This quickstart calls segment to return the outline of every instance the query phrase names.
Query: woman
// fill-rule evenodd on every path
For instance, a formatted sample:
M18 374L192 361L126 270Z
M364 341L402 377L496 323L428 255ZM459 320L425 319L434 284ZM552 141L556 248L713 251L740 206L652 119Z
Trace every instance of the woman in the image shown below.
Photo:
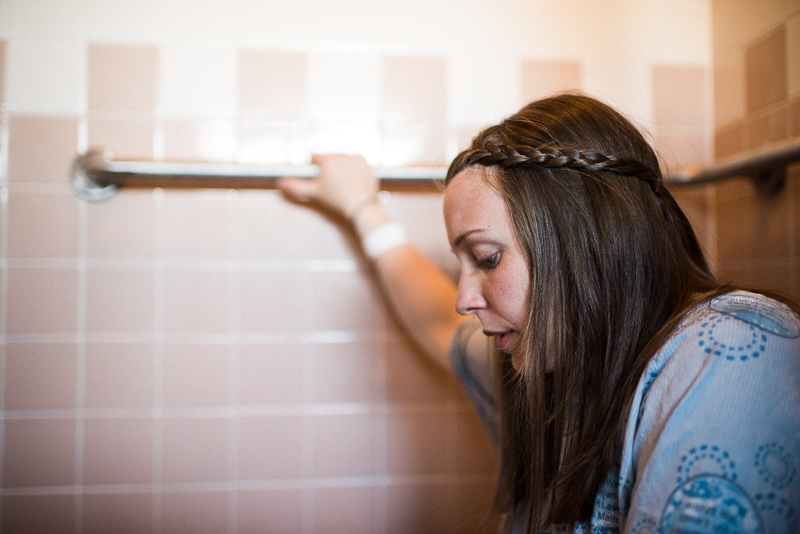
M567 94L535 102L498 125L486 129L450 164L443 209L450 243L462 267L457 289L412 247L375 201L377 185L363 160L338 156L318 158L323 174L315 181L285 180L279 186L294 200L314 200L348 218L373 262L388 301L422 349L457 374L501 452L502 462L496 504L505 517L503 532L794 532L800 501L800 318L782 302L720 284L710 273L691 226L663 184L656 155L638 131L613 109L587 96Z

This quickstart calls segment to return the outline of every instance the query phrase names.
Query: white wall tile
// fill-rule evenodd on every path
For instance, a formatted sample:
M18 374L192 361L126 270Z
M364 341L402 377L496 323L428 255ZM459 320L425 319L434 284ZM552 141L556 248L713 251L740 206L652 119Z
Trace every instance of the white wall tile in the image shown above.
M333 118L364 118L377 117L380 107L382 60L378 53L356 53L316 50L309 54L309 111L314 117Z
M79 36L84 25L82 4L81 0L10 0L12 33L16 36L24 36L28 37L45 35L51 37Z
M14 113L78 115L86 109L86 49L81 42L74 40L43 40L13 39L7 45L7 99L9 112Z
M451 58L448 84L448 111L450 123L461 125L486 125L494 123L519 109L519 63L515 57L499 55L494 50L482 50L459 55Z
M161 105L163 113L167 115L191 115L198 116L235 114L237 103L237 52L234 47L205 45L181 44L162 45L160 70L161 76Z
M225 38L236 38L237 30L234 24L238 5L228 0L161 0L161 15L165 22L165 30L164 36L165 40L182 39L203 40Z
M89 40L119 42L151 42L160 38L166 25L160 5L159 0L85 0L86 33Z

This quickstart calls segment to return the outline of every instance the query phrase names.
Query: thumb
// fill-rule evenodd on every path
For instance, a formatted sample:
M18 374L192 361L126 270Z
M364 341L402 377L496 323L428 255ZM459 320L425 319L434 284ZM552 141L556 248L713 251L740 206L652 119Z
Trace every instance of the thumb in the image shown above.
M276 181L276 188L282 191L288 197L296 201L305 203L313 199L316 195L318 191L318 185L314 180L303 178L290 178L281 178Z

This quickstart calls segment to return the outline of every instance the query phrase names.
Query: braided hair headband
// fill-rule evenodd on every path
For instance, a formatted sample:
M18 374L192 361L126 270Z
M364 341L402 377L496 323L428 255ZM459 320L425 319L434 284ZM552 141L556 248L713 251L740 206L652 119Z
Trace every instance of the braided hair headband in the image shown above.
M469 164L498 165L508 168L521 167L567 168L594 171L606 171L625 176L633 176L647 183L655 193L659 194L659 181L654 171L648 166L635 159L618 157L612 155L608 156L592 150L581 151L568 147L555 147L544 145L535 148L523 145L512 147L488 142L481 148L474 149L466 158Z

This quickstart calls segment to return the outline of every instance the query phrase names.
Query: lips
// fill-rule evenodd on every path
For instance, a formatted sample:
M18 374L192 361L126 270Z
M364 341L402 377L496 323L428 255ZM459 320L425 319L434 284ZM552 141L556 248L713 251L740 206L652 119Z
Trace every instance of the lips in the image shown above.
M517 336L517 332L512 330L512 331L497 332L485 331L483 332L488 336L492 336L496 338L496 343L499 350L506 352L510 350L516 340Z

